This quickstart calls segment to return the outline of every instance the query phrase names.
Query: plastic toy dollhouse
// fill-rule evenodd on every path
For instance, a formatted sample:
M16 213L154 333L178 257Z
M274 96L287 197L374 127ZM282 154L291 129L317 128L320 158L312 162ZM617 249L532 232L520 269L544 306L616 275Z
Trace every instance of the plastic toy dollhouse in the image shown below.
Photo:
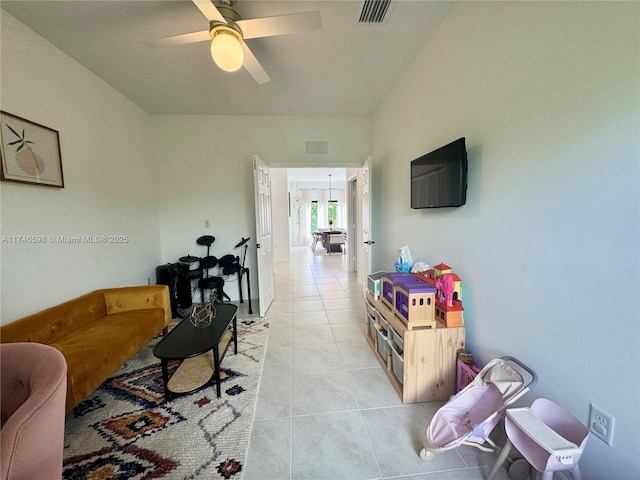
M461 278L452 272L452 268L444 263L440 263L434 267L423 272L410 274L402 272L376 272L375 277L370 279L369 289L374 296L379 295L380 301L405 323L408 329L423 327L434 328L437 322L446 327L460 327L464 325L463 315Z
M428 283L436 288L435 309L435 320L447 327L458 327L464 325L463 314L464 309L462 305L461 290L461 285L462 281L458 275L452 272L452 268L444 263L441 263L422 273L414 274L416 277Z

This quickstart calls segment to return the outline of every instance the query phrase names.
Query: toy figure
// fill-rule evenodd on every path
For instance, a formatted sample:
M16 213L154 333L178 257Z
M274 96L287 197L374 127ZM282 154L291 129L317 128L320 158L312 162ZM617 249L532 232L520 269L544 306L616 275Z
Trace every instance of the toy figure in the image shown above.
M446 306L453 306L452 300L455 286L452 276L449 274L444 274L437 278L435 287L438 289L438 301L442 304Z

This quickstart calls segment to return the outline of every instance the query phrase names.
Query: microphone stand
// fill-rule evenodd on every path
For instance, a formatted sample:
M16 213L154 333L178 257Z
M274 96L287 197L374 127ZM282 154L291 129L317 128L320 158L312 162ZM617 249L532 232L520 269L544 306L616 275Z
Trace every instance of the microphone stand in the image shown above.
M242 263L238 271L240 303L243 303L242 288L242 278L246 273L248 296L248 313L253 314L252 310L251 299L250 276L250 272L249 268L245 267L246 256L248 248L247 242L251 239L242 237L242 240L234 247L236 248L244 246L244 249Z

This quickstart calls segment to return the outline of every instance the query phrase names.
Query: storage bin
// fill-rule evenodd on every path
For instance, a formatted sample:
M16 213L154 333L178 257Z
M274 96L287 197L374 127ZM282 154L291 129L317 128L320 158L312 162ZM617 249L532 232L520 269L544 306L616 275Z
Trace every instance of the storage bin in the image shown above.
M375 340L378 331L377 324L375 317L369 316L368 315L369 323L369 327L370 333L369 331L371 338Z
M387 321L384 316L377 312L376 315L376 319L379 324L385 332L389 331L390 327L389 323Z
M381 276L387 272L382 271L378 271L380 272L375 272L367 276L367 289L373 296L376 300L380 297L381 291Z
M395 376L402 385L403 383L403 367L404 359L398 354L394 348L391 348L392 362L392 370Z
M377 344L378 353L381 355L385 362L387 362L389 349L387 340L388 336L387 331L377 330L378 338L378 346Z
M404 349L404 342L402 337L394 328L390 328L387 335L390 346L395 349L398 354L403 357ZM396 347L399 347L399 352Z
M375 317L376 313L377 312L375 307L369 303L368 299L365 299L365 304L368 315L373 316Z

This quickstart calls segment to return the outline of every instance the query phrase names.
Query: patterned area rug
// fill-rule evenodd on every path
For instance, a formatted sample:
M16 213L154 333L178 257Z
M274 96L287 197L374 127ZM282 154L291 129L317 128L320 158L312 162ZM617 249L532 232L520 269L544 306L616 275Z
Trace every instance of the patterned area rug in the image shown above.
M214 385L194 393L165 402L160 363L153 355L152 348L162 337L156 337L90 396L66 416L63 478L76 480L173 479L241 479L246 455L269 327L268 318L238 320L238 353L234 354L231 344L221 364L221 398L217 399ZM172 362L170 372L176 369L180 362Z

